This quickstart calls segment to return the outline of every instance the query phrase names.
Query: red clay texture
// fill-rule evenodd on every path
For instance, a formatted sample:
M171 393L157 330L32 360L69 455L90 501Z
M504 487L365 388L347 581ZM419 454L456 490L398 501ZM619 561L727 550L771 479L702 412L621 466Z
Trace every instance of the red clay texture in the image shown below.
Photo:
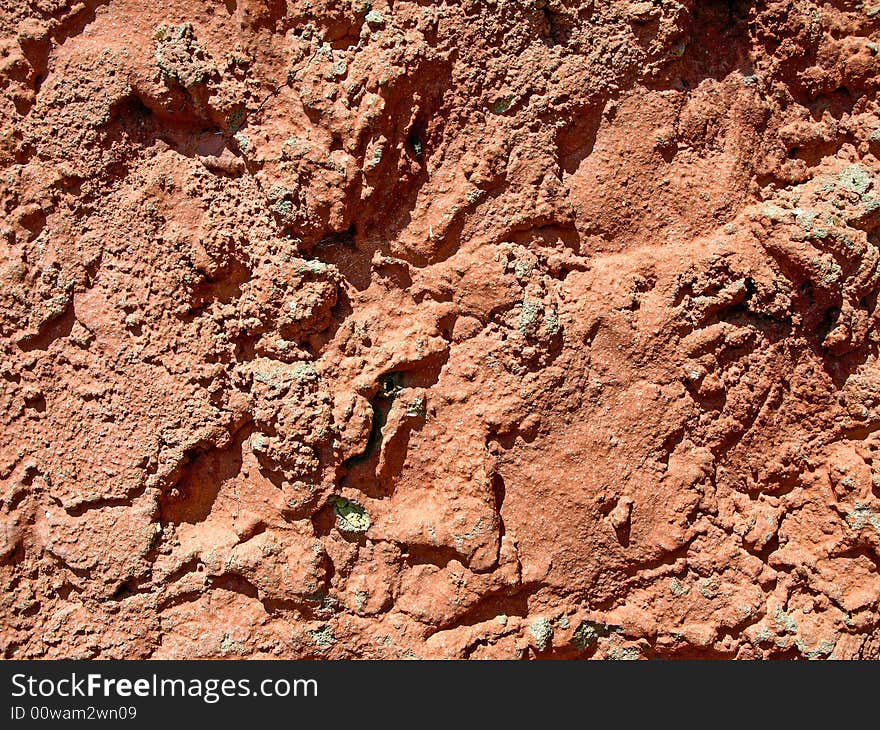
M880 658L880 380L877 300L880 289L880 0L654 0L447 0L22 0L4 3L0 18L0 655L7 658Z

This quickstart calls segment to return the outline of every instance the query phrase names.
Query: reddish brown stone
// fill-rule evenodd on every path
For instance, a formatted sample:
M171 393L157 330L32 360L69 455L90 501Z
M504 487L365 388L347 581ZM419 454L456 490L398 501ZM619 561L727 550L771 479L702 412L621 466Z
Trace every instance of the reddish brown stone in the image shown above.
M59 0L52 3L13 3L0 11L0 550L0 656L27 657L542 658L878 658L880 654L880 378L876 306L880 282L880 50L880 6L851 2L495 0L436 3L358 1Z

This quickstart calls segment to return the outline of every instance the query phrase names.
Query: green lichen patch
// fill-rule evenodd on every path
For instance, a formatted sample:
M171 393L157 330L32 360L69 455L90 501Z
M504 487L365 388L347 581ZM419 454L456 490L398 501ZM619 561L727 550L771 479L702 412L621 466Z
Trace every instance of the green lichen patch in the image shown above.
M788 217L789 211L779 206L771 204L768 204L763 207L761 211L762 215L773 222L784 222Z
M492 107L495 114L503 114L511 108L514 100L512 96L505 96L499 98L494 101Z
M795 640L795 644L798 649L805 658L810 660L823 659L831 655L837 643L837 637L819 642L816 646L810 647L803 639L799 638Z
M720 593L720 585L716 577L712 577L701 582L699 586L698 586L700 594L704 597L710 600L714 600Z
M869 190L873 183L871 175L860 165L855 164L849 166L842 171L839 176L839 181L841 186L858 194L863 195Z
M640 659L640 652L638 648L634 646L614 646L608 651L607 658L613 661L636 661Z
M846 520L852 530L860 530L864 528L866 524L870 524L876 532L880 533L880 519L865 505L856 501L855 508L846 515Z
M233 640L229 633L224 633L220 641L219 651L224 656L232 654L243 656L247 656L247 648L244 642Z
M787 633L794 634L798 632L798 626L794 619L780 607L778 606L774 618L777 628Z
M340 531L344 532L357 533L366 532L369 528L371 524L370 518L364 507L355 502L339 497L334 500L334 511L337 517L337 526Z
M873 194L867 194L862 197L861 202L864 208L864 212L870 214L880 210L880 197Z
M426 409L426 404L424 396L419 395L406 405L406 415L410 417L421 417L425 415Z
M156 63L163 78L178 82L188 90L205 83L217 72L213 62L196 41L193 25L189 22L175 27L162 24L155 29L154 36L155 48L154 55Z
M525 338L531 325L535 322L542 311L542 307L539 302L524 300L519 319L519 331Z
M307 631L317 646L321 648L328 648L337 643L330 625L323 625L315 629Z
M529 627L529 633L534 637L538 651L545 651L551 643L554 631L552 625L548 619L543 617L539 617L533 621Z
M601 638L609 637L615 628L606 624L587 620L585 620L580 623L572 636L572 644L577 648L581 650L585 650L593 646Z
M237 132L234 136L234 138L240 150L243 154L247 154L251 146L251 142L249 137L241 132Z
M379 27L385 24L385 20L384 15L379 11L375 10L371 10L366 14L365 19L368 25L375 27Z
M673 578L670 584L670 592L674 595L678 597L684 596L690 594L690 587L682 583L677 578Z
M292 201L288 199L279 199L270 208L283 219L288 219L292 218L294 211L294 205Z
M293 364L289 370L290 375L293 379L303 381L316 381L318 376L314 366L311 362L306 361L302 361Z
M365 166L369 170L374 169L381 162L384 151L383 147L378 144L372 152L367 161Z
M230 113L227 118L227 126L231 133L237 133L243 125L247 117L247 111L242 105ZM241 149L244 153L247 150Z
M485 191L478 189L468 191L466 198L469 204L473 204L480 200L483 196Z

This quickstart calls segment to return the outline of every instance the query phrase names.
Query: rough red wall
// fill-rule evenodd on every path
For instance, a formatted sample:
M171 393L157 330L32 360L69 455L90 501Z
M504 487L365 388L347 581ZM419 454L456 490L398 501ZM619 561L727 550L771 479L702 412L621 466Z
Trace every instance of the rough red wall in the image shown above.
M348 657L843 658L880 656L880 506L878 329L880 3L845 0L698 1L496 0L428 3L379 0L21 0L0 9L0 419L0 651L4 657Z

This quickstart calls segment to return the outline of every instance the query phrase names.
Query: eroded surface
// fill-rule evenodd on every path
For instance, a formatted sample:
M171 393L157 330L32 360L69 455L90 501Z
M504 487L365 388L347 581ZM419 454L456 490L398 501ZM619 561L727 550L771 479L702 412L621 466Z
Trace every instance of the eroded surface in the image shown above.
M0 11L0 195L4 212L0 242L0 645L4 657L612 658L693 657L877 658L880 586L880 372L877 365L880 7L872 2L507 0L430 3L356 0L164 0L30 0Z

